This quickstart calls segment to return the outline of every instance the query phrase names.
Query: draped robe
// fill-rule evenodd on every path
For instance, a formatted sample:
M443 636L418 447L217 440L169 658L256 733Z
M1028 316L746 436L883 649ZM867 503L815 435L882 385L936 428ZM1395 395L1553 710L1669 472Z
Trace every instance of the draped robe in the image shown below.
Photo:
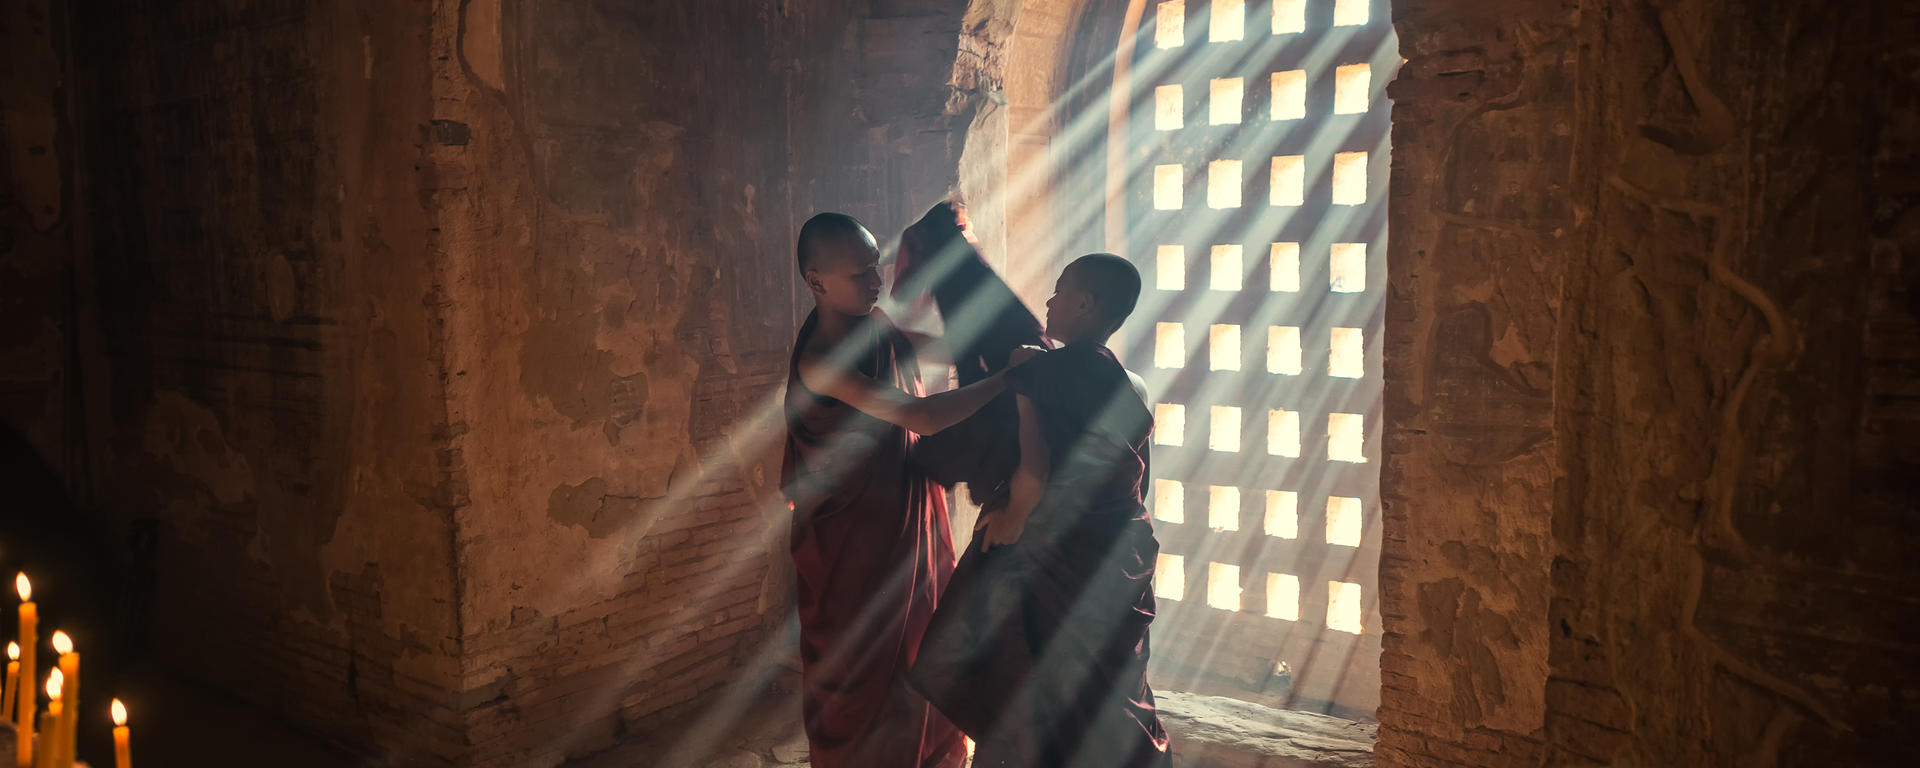
M1045 346L1041 324L966 239L960 227L958 211L943 202L903 233L893 287L895 297L931 295L944 323L944 341L951 350L959 386L968 386L1006 367L1012 350L1021 345ZM988 511L1004 505L1008 482L1017 464L1017 416L1012 394L1001 394L959 424L919 440L913 451L916 463L944 486L966 483L973 502Z
M796 339L784 403L788 429L781 481L793 506L791 540L800 624L805 727L815 768L957 768L965 756L959 731L906 685L905 676L955 562L947 510L942 490L908 461L915 435L835 400L814 394L799 380L799 357L818 326L817 312L805 321ZM861 374L912 395L922 394L911 342L880 313L858 323L835 360L851 359Z
M1049 481L1018 543L981 553L978 537L962 558L953 580L955 590L934 617L912 675L915 687L980 744L975 766L1056 766L1130 768L1167 765L1167 743L1145 675L1149 651L1148 628L1156 611L1151 585L1158 550L1141 491L1149 468L1148 438L1153 420L1126 372L1106 347L1074 343L1009 372L1009 389L1032 400L1050 455Z

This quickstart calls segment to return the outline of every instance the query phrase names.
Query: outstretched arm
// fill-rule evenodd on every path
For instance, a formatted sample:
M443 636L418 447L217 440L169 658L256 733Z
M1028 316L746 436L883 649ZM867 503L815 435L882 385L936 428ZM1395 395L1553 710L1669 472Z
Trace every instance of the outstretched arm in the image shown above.
M1020 462L1010 482L1008 506L989 516L981 548L983 552L995 547L1014 543L1019 539L1030 516L1040 501L1050 475L1050 462L1047 442L1040 430L1033 402L1025 395L1018 395Z
M799 373L803 384L817 394L839 400L868 415L924 435L937 433L963 420L977 411L1005 388L1003 375L995 375L965 387L924 397L916 397L854 372L850 372L814 358L802 357Z

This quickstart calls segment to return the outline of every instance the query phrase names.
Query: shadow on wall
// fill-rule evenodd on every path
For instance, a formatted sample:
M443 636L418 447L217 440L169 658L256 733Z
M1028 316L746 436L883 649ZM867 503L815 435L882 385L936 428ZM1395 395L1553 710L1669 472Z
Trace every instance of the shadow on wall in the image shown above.
M8 424L0 424L0 541L0 573L10 593L16 572L28 574L40 615L40 633L43 643L57 629L72 636L87 660L86 688L95 691L115 690L114 681L142 648L153 575L153 533L149 523L136 524L130 536L108 524L102 513L75 505L62 480L18 429ZM10 638L17 634L17 612L0 610L0 631ZM10 610L14 597L10 594L4 602ZM41 659L49 658L49 649L42 648Z

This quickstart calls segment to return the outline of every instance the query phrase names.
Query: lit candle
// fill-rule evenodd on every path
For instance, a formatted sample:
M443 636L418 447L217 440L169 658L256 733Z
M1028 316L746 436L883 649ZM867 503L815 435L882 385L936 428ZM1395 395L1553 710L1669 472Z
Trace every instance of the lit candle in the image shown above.
M70 637L62 631L55 631L51 639L53 647L60 655L58 659L58 669L63 679L62 707L64 714L59 722L55 747L55 765L59 768L70 768L76 756L77 721L79 714L80 655L75 650Z
M0 714L12 711L18 681L20 648L19 643L10 641L7 650L9 659L4 686L4 694L0 696Z
M48 698L48 709L41 719L41 726L37 735L34 753L36 768L55 768L57 764L60 738L59 733L64 710L61 698L62 690L62 672L56 668L50 674L46 687Z
M111 705L112 717L114 723L113 736L115 747L116 768L130 768L131 764L130 755L130 732L127 724L127 714L126 709L119 699L114 698Z
M15 704L15 718L17 743L16 768L29 768L33 755L33 719L37 709L37 689L31 682L36 680L37 608L31 600L31 585L25 574L21 573L16 576L16 588L22 602L19 608L19 643L22 655L18 677L19 681Z

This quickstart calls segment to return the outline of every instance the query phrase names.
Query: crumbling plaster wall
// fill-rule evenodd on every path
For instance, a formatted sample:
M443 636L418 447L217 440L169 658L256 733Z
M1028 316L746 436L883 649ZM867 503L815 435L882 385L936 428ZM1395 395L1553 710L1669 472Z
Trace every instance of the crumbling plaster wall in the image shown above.
M350 747L406 764L450 763L463 747L454 705L459 655L452 544L452 509L459 492L443 451L446 415L442 360L427 310L438 302L423 154L430 103L426 5L379 2L140 3L74 0L75 116L99 339L88 352L90 447L97 456L100 500L126 527L153 531L151 591L131 607L150 622L154 650L184 676L222 689Z
M959 20L935 3L580 3L471 1L438 5L433 39L436 80L428 163L441 183L428 193L437 217L432 247L447 258L442 308L450 400L449 450L465 482L456 524L463 650L462 704L478 765L549 765L605 747L670 715L717 700L730 683L751 696L761 675L791 653L786 504L778 486L782 423L779 408L793 335L810 303L796 288L792 247L799 223L818 209L851 212L886 241L947 191L957 153L946 100Z
M785 506L777 493L778 396L792 335L806 306L790 266L797 222L817 209L850 211L887 239L951 186L960 124L946 113L960 9L933 2L678 4L503 2L154 4L75 0L82 169L101 338L87 366L99 381L90 444L101 452L103 497L130 529L154 529L153 636L163 655L187 673L363 751L399 763L554 764L714 697L727 681L753 678L790 652Z
M69 286L73 248L69 202L73 190L70 127L66 120L64 80L65 58L59 38L58 5L50 0L21 0L0 9L0 62L11 75L0 81L0 424L10 432L7 467L0 467L7 488L20 493L31 461L63 476L71 474L75 446L71 347L75 306Z

